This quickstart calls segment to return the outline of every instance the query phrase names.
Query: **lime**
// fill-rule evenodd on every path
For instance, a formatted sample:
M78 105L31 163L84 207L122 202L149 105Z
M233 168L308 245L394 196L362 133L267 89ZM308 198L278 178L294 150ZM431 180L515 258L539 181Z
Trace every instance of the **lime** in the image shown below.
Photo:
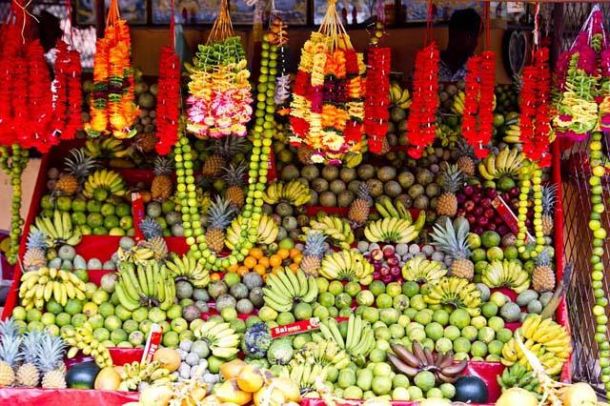
M104 215L102 216L107 216L114 215L116 211L116 210L114 205L110 203L103 203L100 209L100 214Z
M460 329L464 329L465 327L469 326L471 321L471 317L469 313L464 309L455 309L451 314L449 318L449 323L454 326Z
M26 311L24 307L20 306L17 306L13 309L12 316L15 320L26 320Z
M279 325L283 325L288 324L295 322L295 318L291 312L281 312L277 317L277 322ZM262 316L261 319L263 319ZM260 312L259 315L260 317Z
M101 209L101 205L102 205L99 201L91 200L90 199L87 203L87 211L90 213L99 213Z
M92 212L87 216L87 225L93 228L99 227L103 225L104 221L103 217L100 213Z
M435 386L435 381L436 381L435 377L433 373L428 371L420 371L414 378L414 384L424 392L427 392Z
M299 303L295 306L294 310L294 314L297 320L307 320L311 318L312 316L313 310L311 305L307 303Z
M111 229L117 227L119 227L119 219L120 218L115 215L108 215L104 217L103 224L105 228Z
M439 340L443 336L444 332L444 329L442 325L436 322L431 322L425 326L425 330L427 337L435 341ZM421 323L424 324L426 323Z
M412 298L419 293L419 286L416 282L412 281L408 281L402 284L402 293L408 297L408 298Z
M131 206L125 203L121 203L116 206L115 210L115 214L119 217L123 217L127 216L131 217Z

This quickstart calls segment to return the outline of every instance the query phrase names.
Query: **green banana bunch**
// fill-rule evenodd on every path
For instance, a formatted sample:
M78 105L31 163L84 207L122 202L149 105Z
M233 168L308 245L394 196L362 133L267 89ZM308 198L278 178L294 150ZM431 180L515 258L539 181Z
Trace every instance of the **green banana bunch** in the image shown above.
M299 363L304 364L314 364L318 363L324 366L331 365L338 369L342 369L348 366L351 361L351 359L347 352L343 349L333 340L324 340L317 342L309 342L300 350L295 353L290 363L294 365Z
M503 391L515 387L524 389L537 394L539 390L539 383L534 374L521 364L518 363L504 369L503 374L497 377L497 381Z
M208 270L203 267L203 265L192 256L187 253L181 257L173 253L171 260L166 262L165 264L172 277L176 280L187 280L194 286L198 288L205 288L209 283L210 279Z
M279 376L287 378L299 385L301 395L316 391L316 386L317 382L324 382L326 379L329 367L318 364L298 364L293 366L289 365L283 367L279 375Z
M229 323L221 322L217 320L211 320L202 324L201 327L194 332L195 337L206 342L212 354L216 357L222 359L228 359L235 356L239 352L240 336L231 328Z
M85 153L89 156L95 158L127 158L133 153L133 149L130 147L126 148L123 142L113 137L100 137L102 138L90 139L85 142Z
M82 351L84 355L89 355L93 357L97 365L101 368L112 366L112 359L107 347L96 339L94 337L93 332L93 328L89 322L85 322L81 327L74 329L61 329L61 335L67 345L71 346L67 354L67 358L74 358L78 352Z
M165 265L161 265L156 261L149 261L144 264L137 265L127 262L120 263L118 273L119 280L114 287L120 302L127 310L134 311L140 307L158 307L165 311L173 304L176 297L176 289L174 279L168 270Z
M495 260L487 265L482 274L482 282L491 288L502 287L506 287L511 289L518 293L520 293L529 288L530 284L530 278L528 272L523 269L519 262L512 260L505 260L503 261Z
M67 212L62 212L56 209L53 213L53 218L42 216L38 216L35 220L35 225L31 227L31 233L39 231L45 235L45 242L49 248L55 248L64 245L76 246L81 242L82 234L78 228L74 228L72 222L70 214Z
M344 349L355 363L362 365L365 361L367 355L372 351L375 346L375 339L373 330L367 321L362 320L360 316L356 316L351 314L348 321L347 333L345 338L341 335L337 321L333 318L321 321L320 326L320 332L324 339L333 341L337 344L339 348Z
M121 247L118 248L117 253L120 262L129 262L137 264L144 264L149 261L155 259L155 253L149 244L143 244L147 241L142 241L131 248L126 250Z
M349 249L355 240L355 237L348 221L337 216L323 215L318 220L312 219L310 222L310 227L304 227L302 228L305 235L309 234L312 231L318 231L324 234L328 239L330 243L337 246L342 249Z
M414 281L420 284L435 283L447 274L447 269L444 264L438 261L431 260L427 260L424 255L418 255L406 261L402 269L402 275L405 281Z
M269 216L262 213L257 231L256 244L263 244L267 245L273 243L277 238L279 231L279 227L275 221ZM225 240L225 246L232 251L241 237L241 233L243 229L242 225L243 217L240 215L232 221L227 230Z
M406 220L398 218L385 218L375 221L369 222L365 228L364 233L366 239L370 242L406 243L408 243L414 240L418 237L420 232L414 224Z
M480 314L481 294L475 284L470 282L466 279L451 276L451 277L444 276L435 283L428 284L429 290L425 293L424 298L425 302L432 305L450 305L456 308L465 308L471 316L477 316Z
M326 255L322 260L320 267L320 275L329 280L345 280L358 282L363 285L369 285L372 281L372 276L374 269L372 265L367 261L359 251L353 249L349 249L336 252L332 252Z
M396 218L408 221L409 223L413 223L411 214L404 204L399 200L394 204L390 198L386 196L382 196L375 204L375 208L382 218Z
M307 276L300 268L295 272L288 268L275 274L269 274L266 281L266 285L263 289L264 301L266 305L279 312L288 312L292 310L293 306L296 302L311 303L317 299L318 293L318 287L315 277Z
M293 180L287 183L275 182L268 186L263 196L264 202L268 204L275 204L283 201L295 206L301 206L309 202L311 198L311 190L302 183L297 180Z

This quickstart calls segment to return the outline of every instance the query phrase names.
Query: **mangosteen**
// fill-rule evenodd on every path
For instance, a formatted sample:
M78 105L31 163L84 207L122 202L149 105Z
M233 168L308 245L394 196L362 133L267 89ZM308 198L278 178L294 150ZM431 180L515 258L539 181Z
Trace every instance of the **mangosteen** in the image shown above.
M329 191L325 191L320 194L319 199L320 205L324 207L336 207L337 203L337 198L335 194Z
M455 395L453 400L458 402L473 403L484 404L488 402L488 392L486 383L481 378L474 376L464 376L459 378L455 383Z

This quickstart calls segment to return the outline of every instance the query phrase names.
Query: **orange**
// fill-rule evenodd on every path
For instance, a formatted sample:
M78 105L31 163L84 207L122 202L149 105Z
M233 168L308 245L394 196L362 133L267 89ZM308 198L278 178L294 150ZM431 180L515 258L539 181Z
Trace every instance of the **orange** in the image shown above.
M298 264L299 263L302 261L302 255L300 254L296 256L293 259L294 262Z
M243 265L242 265L238 267L237 273L241 276L242 276L249 272L249 268Z
M278 250L277 255L278 255L283 259L287 259L290 255L290 251L282 248Z
M253 257L251 256L247 256L244 261L244 265L249 269L250 269L254 268L257 264L257 260Z
M301 254L301 251L295 248L291 248L293 249L290 249L290 257L292 258L296 257L296 256Z
M262 275L266 274L266 268L263 266L259 264L257 264L253 269L257 274Z
M276 267L275 266L272 270L273 275L274 274L278 274L277 273L282 271L284 269L280 266Z
M266 268L268 268L270 264L270 259L267 257L263 257L259 259L258 264L264 266Z
M269 265L274 268L282 265L282 258L277 254L273 254L269 259Z
M213 281L218 281L222 279L222 275L219 273L213 273L210 275L210 279Z
M232 272L234 273L238 272L239 264L235 263L235 264L230 265L228 269L228 272Z
M249 255L253 257L258 260L260 260L262 257L263 259L264 254L261 248L252 248L249 253Z
M295 272L299 269L299 264L295 263L293 263L289 265L288 268Z

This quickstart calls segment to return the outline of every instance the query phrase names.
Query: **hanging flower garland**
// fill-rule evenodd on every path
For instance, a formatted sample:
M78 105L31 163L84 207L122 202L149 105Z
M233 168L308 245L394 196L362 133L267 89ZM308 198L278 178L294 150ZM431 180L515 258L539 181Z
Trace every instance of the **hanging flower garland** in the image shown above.
M415 70L413 80L413 101L407 124L408 147L408 155L415 159L421 158L426 147L432 143L435 137L436 129L436 113L440 103L438 90L439 86L438 79L440 55L436 43L432 42L417 53L415 63Z
M159 90L156 113L157 121L157 136L158 140L155 146L157 153L161 155L167 155L176 143L178 139L178 130L180 115L180 60L172 46L166 46L161 49L158 86Z
M348 152L361 153L364 146L364 105L365 85L363 77L366 69L361 54L356 53L336 11L336 1L331 0L319 31L311 34L310 39L304 44L293 90L293 99L291 103L290 122L293 134L289 141L296 147L302 146L312 150L311 161L316 162L325 162L338 165Z
M128 25L125 20L120 19L118 9L118 0L112 0L110 8L107 25L103 38L98 39L96 46L96 52L93 71L94 89L91 96L90 111L91 121L85 125L85 129L90 137L97 137L108 133L118 139L126 139L135 136L136 132L132 127L139 115L139 110L135 102L134 88L135 84L131 62L131 44Z
M243 136L247 134L246 126L250 119L252 112L252 100L246 56L239 36L235 36L229 14L227 0L222 0L220 8L220 12L206 44L200 45L193 66L190 70L190 82L188 86L190 95L187 100L188 110L188 120L187 129L199 138L219 138L232 135Z
M367 86L366 91L365 114L364 122L365 132L368 138L368 148L371 153L381 154L388 127L389 112L388 108L390 104L390 88L389 77L391 66L391 52L390 48L370 47L368 55L368 62L367 81L375 86Z
M54 94L54 129L61 138L66 140L73 139L80 128L82 128L82 118L81 111L82 101L81 78L82 69L81 66L80 54L74 49L70 49L67 43L63 41L59 41L57 45L57 53L55 65Z
M560 57L557 70L558 74L558 86L559 94L555 104L556 113L552 123L559 136L564 137L572 141L583 141L589 133L596 128L599 118L599 111L596 97L599 84L599 68L597 62L597 55L603 48L605 35L603 18L603 14L597 6L588 18L569 51Z
M548 64L549 58L549 48L541 48L534 51L533 64L524 67L522 75L522 86L520 108L520 141L523 145L523 152L532 161L543 167L550 166L550 156L548 148L550 141L550 113L549 109L550 97L550 72Z
M599 115L600 127L602 131L610 131L610 41L607 41L600 55L600 70L601 76L599 90Z

